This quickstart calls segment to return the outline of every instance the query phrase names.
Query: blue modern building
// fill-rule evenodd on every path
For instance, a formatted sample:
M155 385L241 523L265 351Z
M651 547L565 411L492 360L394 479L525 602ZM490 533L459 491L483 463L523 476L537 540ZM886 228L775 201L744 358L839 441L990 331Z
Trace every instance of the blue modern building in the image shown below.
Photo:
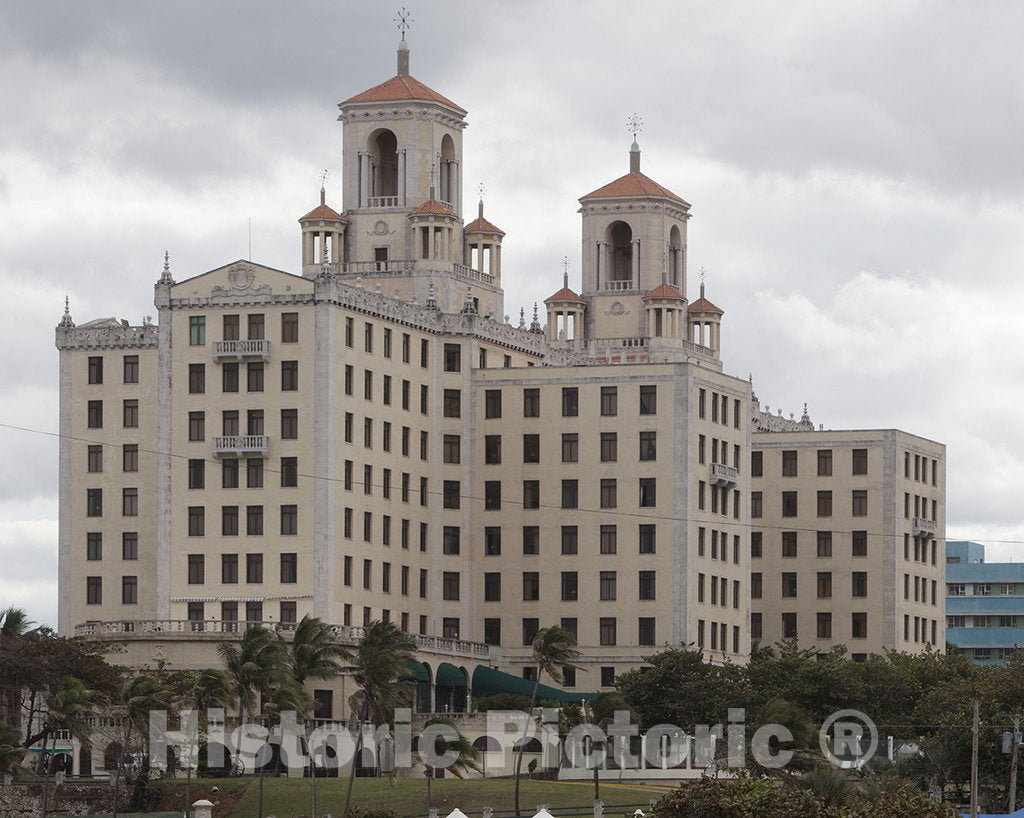
M978 664L1004 663L1017 647L1024 648L1024 563L985 563L985 545L967 541L946 541L946 579L947 585L946 608L947 623L946 640Z

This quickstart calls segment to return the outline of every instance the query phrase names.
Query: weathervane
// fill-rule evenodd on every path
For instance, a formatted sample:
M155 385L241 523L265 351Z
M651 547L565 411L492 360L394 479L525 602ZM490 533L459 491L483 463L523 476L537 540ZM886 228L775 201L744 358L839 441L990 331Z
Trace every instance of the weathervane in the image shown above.
M563 270L563 286L567 288L568 286L568 276L569 260L568 256L563 256L562 262Z
M635 111L627 120L627 130L632 133L634 142L637 142L637 135L643 130L643 120Z
M482 200L484 197L486 190L485 186L483 182L479 182L476 188L479 198Z
M412 13L403 6L394 19L403 36L401 38L404 42L406 32L410 29L411 25L414 20Z
M324 169L320 174L321 190L325 189L326 181L328 177L329 173L327 169Z

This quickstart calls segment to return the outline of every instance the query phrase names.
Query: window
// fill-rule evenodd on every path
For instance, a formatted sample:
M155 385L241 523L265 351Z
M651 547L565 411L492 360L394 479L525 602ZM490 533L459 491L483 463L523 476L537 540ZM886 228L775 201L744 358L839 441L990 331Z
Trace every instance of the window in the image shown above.
M639 599L646 601L655 599L656 589L655 571L645 570L647 571L640 571L638 576L639 582Z
M442 598L446 601L458 601L460 597L460 573L446 571L442 573Z
M601 687L613 687L615 683L615 667L605 666L600 667Z
M239 519L237 506L222 506L222 536L237 536L239 532Z
M201 411L193 411L188 414L189 420L189 441L203 441L205 438L205 412Z
M103 384L103 358L100 356L90 356L88 359L88 384Z
M282 391L295 391L299 389L298 376L298 361L281 361L281 387Z
M852 597L865 597L868 595L867 586L867 572L856 571L851 573L852 587Z
M484 550L486 556L496 556L501 554L501 533L502 529L498 526L487 526L484 530Z
M494 389L492 390L485 390L485 418L489 419L494 418L500 418L502 415L502 393L500 389Z
M103 515L102 489L87 489L86 515L90 517L99 517Z
M122 488L122 514L129 517L138 516L139 511L138 500L138 488Z
M226 393L237 393L239 390L239 364L236 362L226 362L222 364L222 391Z
M867 516L867 490L852 490L852 516Z
M421 339L420 344L420 364L421 368L429 368L429 343L428 339Z
M488 572L484 574L484 601L501 601L501 574L497 572Z
M817 632L817 637L824 639L831 639L832 633L832 614L829 612L820 612L816 614Z
M205 364L189 364L189 394L200 394L205 393Z
M298 313L281 313L281 339L282 343L296 343L299 339L299 318Z
M281 409L281 439L298 439L298 409Z
M562 601L578 601L578 574L574 571L566 571L561 573L561 597Z
M246 554L246 583L259 584L263 582L263 554Z
M817 450L817 472L818 476L832 476L832 472L833 453L831 449Z
M639 461L655 461L657 456L656 435L656 431L641 431L639 434Z
M296 487L298 479L297 457L282 457L280 460L280 465L281 487Z
M539 572L522 572L523 592L523 601L538 601L540 596L539 579Z
M100 445L89 445L87 452L87 471L90 473L102 473L102 461L103 447Z
M444 417L457 418L461 417L461 391L457 389L443 389L443 413Z
M797 532L793 531L784 531L782 534L782 549L781 553L784 558L797 558Z
M782 517L797 517L797 492L793 491L782 492Z
M817 531L817 556L820 558L828 558L832 556L832 531Z
M867 638L867 612L854 612L851 616L851 634L853 638Z
M563 479L561 482L561 507L564 509L573 509L578 508L578 481L574 479Z
M258 536L263 534L263 505L251 505L246 507L246 534L252 536Z
M796 572L783 572L781 576L781 595L785 598L792 598L797 596L797 576Z
M138 560L138 536L137 532L124 532L122 535L122 560Z
M540 392L539 388L524 388L523 393L523 417L540 417Z
M137 428L139 424L139 403L137 399L129 399L123 401L123 426L126 428Z
M763 532L751 532L751 559L760 559L763 555Z
M501 618L484 618L484 643L488 645L501 645Z
M617 527L614 525L601 525L599 536L599 553L603 555L609 555L617 553ZM574 532L576 527L573 527Z
M759 451L751 451L751 477L763 477L763 452Z
M599 587L600 599L603 601L614 601L616 598L616 593L617 575L615 571L601 571L599 577Z
M540 505L540 484L538 480L523 480L523 502L522 507L525 509L538 509Z
M600 480L600 508L617 508L617 483L615 478L605 478Z
M536 434L523 434L523 463L540 463L540 436Z
M188 575L188 584L204 584L205 580L205 559L203 554L190 554L187 559Z
M866 475L868 472L868 449L852 449L852 475Z
M797 617L796 613L788 612L782 614L782 637L788 639L797 637Z
M443 492L442 496L443 502L444 509L460 509L460 498L461 488L460 481L445 480L443 483Z
M461 372L461 350L462 348L460 344L455 344L445 343L443 351L444 356L443 367L445 372Z
M263 479L264 465L262 458L247 458L246 463L247 488L262 488L264 483Z
M364 351L373 354L374 338L373 325L369 322L364 322Z
M247 392L264 392L264 364L261 362L249 362L247 365Z
M600 436L600 456L601 462L613 462L617 461L617 433L613 432L602 432Z
M853 531L851 534L851 540L852 544L851 555L854 557L867 557L867 531Z
M125 355L123 358L123 382L126 384L137 384L139 381L139 355Z
M706 390L702 388L699 389L698 402L698 415L700 419L704 419L706 416Z
M832 594L832 572L817 572L817 598L831 598Z
M617 620L613 617L601 617L599 623L600 646L616 646L616 630ZM605 668L602 668L602 685L605 681Z
M373 372L370 370L364 370L364 400L371 401L373 400Z
M787 477L792 477L797 476L797 456L798 454L796 450L784 450L782 453L782 476Z
M501 506L501 481L485 481L485 510L500 510Z
M656 552L656 526L653 524L639 524L639 553L644 554L652 554Z
M639 507L656 507L656 478L639 478Z
M562 525L562 553L569 556L579 553L580 545L580 536L579 529L573 525Z
M751 492L751 518L761 518L763 515L763 494L759 491Z
M98 532L91 532L87 534L87 560L92 561L102 560L102 533Z
M539 619L535 618L524 618L522 621L522 638L524 646L532 645L536 637L539 630ZM524 677L527 670L534 671L533 667L526 667L524 670Z
M763 594L763 583L762 574L759 572L755 572L751 574L751 599L761 599Z
M86 578L86 600L87 604L95 605L102 604L102 578L97 576L91 576Z
M280 508L281 522L281 535L297 535L297 520L298 518L296 505L282 505Z
M137 604L138 600L137 598L138 584L137 576L122 576L122 604Z
M579 400L578 395L579 391L577 387L562 387L562 417L571 417L578 416Z
M639 415L652 415L657 413L657 387L654 385L642 385L639 390Z
M205 530L205 508L201 506L188 508L188 536L204 536Z
M103 424L103 400L89 400L87 406L87 424L88 428L102 428Z
M442 533L442 553L448 555L458 555L460 552L460 537L461 531L458 526L443 526Z
M487 435L485 438L485 464L493 465L501 463L501 435Z
M602 416L617 416L617 386L603 386L600 393L601 399L600 407Z
M562 442L562 463L578 463L579 451L578 433L563 433L561 438Z
M458 435L446 435L443 436L443 462L450 464L459 464L461 459L461 437Z
M189 489L203 489L205 481L205 461L202 459L188 459L188 485Z
M832 517L832 492L829 490L819 490L817 493L817 517Z

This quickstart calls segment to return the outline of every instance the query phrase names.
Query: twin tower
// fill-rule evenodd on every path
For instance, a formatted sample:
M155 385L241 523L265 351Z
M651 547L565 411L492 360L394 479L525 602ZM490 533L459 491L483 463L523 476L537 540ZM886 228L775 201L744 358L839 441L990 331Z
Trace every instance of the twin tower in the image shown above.
M467 225L463 219L463 137L467 111L410 75L408 46L403 38L399 46L397 75L338 104L343 131L342 213L328 206L324 189L318 206L301 218L303 275L314 278L325 270L344 279L420 305L433 299L442 312L472 311L501 322L505 316L501 280L503 231L485 219L481 201L476 218ZM686 293L688 202L640 172L640 149L634 141L629 154L630 172L579 199L583 224L582 293L570 290L566 274L562 288L546 300L548 339L553 348L610 360L670 360L690 357L719 358L721 311L702 296L691 305Z

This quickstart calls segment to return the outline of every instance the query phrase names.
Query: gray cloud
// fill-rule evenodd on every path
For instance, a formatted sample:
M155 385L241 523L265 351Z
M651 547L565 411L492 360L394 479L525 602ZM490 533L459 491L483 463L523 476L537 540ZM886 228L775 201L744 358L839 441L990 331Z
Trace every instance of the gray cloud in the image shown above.
M576 198L626 171L626 115L643 114L643 169L694 204L690 238L691 268L707 267L710 297L725 308L724 355L727 371L753 378L762 401L797 413L806 399L815 418L829 426L899 426L949 444L949 526L952 535L1024 541L1015 488L1024 480L1024 434L1017 423L1024 366L1018 273L1024 266L1024 165L1017 159L1024 129L1024 76L1018 44L1024 9L1014 5L645 3L624 14L619 4L486 3L434 2L419 10L411 38L413 74L467 108L465 202L480 179L487 183L487 216L508 232L503 257L507 314L558 289L563 254L578 277L580 229ZM0 103L6 115L0 138L0 271L7 321L0 322L5 392L0 420L46 429L56 428L56 359L52 332L68 292L76 320L112 315L138 320L152 311L152 288L166 247L179 280L246 255L251 218L255 260L288 270L297 267L297 217L313 205L319 169L331 169L329 200L340 205L340 132L335 104L395 73L393 13L371 3L184 2L173 5L122 1L9 4L0 12ZM55 597L52 556L55 536L56 448L50 439L0 431L8 468L0 474L0 565L17 558L23 579L0 575L0 600L28 601L36 619L51 617ZM1022 553L1019 545L992 545L998 559Z

